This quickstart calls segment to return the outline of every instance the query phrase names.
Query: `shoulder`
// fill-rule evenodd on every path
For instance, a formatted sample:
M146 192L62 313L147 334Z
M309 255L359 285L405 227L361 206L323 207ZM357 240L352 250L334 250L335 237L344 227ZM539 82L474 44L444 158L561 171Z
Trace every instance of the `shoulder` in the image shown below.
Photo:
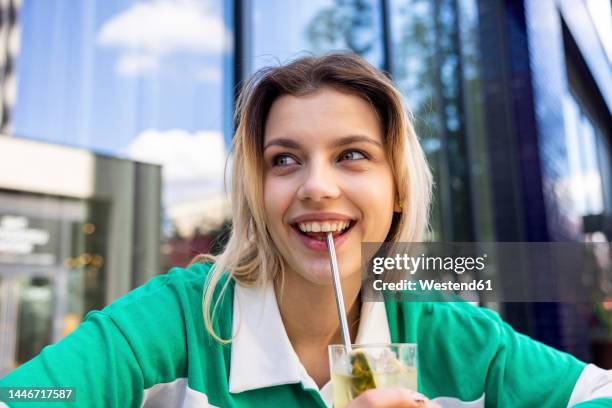
M186 268L175 267L171 269L166 273L155 277L150 280L144 285L131 292L130 295L138 297L146 296L156 291L171 287L193 287L196 289L202 289L205 281L213 265L209 263L207 264L194 264Z
M206 332L204 328L202 304L203 304L203 292L207 279L211 274L212 264L194 264L187 268L173 268L167 273L154 278L144 285L134 290L110 304L101 311L94 311L89 313L85 320L103 319L111 321L128 339L139 339L145 344L156 342L154 338L150 338L150 333L156 333L155 338L168 340L168 336L180 342L183 338ZM229 296L223 296L222 320L227 320L231 319L231 303L226 300L232 298L231 290L227 290Z
M149 322L152 326L161 325L170 330L177 330L181 326L185 328L203 327L203 292L209 278L213 276L214 264L210 263L198 263L185 268L173 268L167 273L154 278L144 285L132 291L103 309L101 313L105 314L117 324L124 327L138 327ZM221 320L231 320L231 316L233 297L233 279L229 278L228 274L224 272L215 288L213 304L219 299L219 311ZM226 290L220 299L221 292L227 282Z
M118 299L103 309L103 312L112 316L120 313L124 310L139 305L146 305L154 309L166 307L170 303L201 300L203 287L212 266L211 264L196 264L186 268L180 268L176 267L164 274L154 277L145 284L133 290L124 296Z
M499 315L491 310L475 306L466 302L388 302L386 305L391 332L396 331L398 336L418 336L435 334L452 333L454 340L463 337L469 338L472 342L479 337L483 337L490 341L492 336L497 337L503 334L503 322Z
M463 327L472 327L475 329L501 334L502 330L503 321L498 313L486 308L476 306L468 302L436 302L425 305L426 313L433 321L443 320L445 325L459 325Z

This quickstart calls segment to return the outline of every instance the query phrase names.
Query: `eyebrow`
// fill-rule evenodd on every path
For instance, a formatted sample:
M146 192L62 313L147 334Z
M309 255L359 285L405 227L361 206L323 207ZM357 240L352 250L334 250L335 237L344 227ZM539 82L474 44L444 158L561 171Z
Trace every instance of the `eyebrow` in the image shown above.
M351 135L343 137L333 143L332 142L332 147L338 147L348 145L353 143L364 142L372 144L382 149L383 147L382 143L367 136L358 134L356 135ZM269 147L274 146L278 146L290 148L295 149L300 149L301 145L293 139L283 138L279 138L269 141L264 147L264 151Z

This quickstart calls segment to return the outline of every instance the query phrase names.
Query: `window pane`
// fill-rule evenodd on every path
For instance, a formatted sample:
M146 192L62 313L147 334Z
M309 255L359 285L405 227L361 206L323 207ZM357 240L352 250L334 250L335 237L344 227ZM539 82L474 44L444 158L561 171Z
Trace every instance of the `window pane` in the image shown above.
M467 42L472 41L468 35L460 30L457 2L448 0L419 0L401 1L390 1L392 66L392 74L415 118L416 131L420 137L434 175L436 186L431 223L435 240L447 240L468 241L473 240L470 203L469 168L467 161L466 132L463 92L464 73L460 62L469 57L461 54L461 36ZM472 63L468 74L473 77L476 64ZM469 24L477 24L473 18L465 20Z
M252 0L252 25L250 61L252 70L292 59L306 52L316 54L341 50L349 50L361 55L378 68L383 66L382 30L381 26L382 22L380 0L316 0L310 1L292 0L280 2L271 0Z
M604 210L604 198L601 176L603 172L598 158L596 129L589 118L585 114L578 102L571 93L567 93L564 98L563 103L567 150L569 165L567 179L567 184L572 194L573 202L573 208L580 216L599 214Z

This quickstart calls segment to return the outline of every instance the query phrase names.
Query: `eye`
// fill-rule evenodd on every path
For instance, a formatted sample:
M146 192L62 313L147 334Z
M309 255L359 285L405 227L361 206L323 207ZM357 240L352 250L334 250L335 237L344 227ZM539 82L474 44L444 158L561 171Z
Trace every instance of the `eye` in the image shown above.
M297 161L291 156L287 154L277 154L272 160L272 166L275 167L282 167L297 164Z
M344 152L340 155L339 160L347 160L351 161L365 159L368 157L363 153L357 150L349 150Z

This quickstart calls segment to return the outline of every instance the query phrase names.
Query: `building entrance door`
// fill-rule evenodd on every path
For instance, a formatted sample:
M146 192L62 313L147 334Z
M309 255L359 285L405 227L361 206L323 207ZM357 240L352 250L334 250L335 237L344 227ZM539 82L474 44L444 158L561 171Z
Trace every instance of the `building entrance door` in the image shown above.
M70 262L74 249L74 224L84 222L86 214L85 203L73 200L68 202L64 199L26 195L0 191L0 377L39 354L43 347L59 340L76 324L71 323L70 300L74 295L82 299L82 293L73 293L79 291L79 285L70 284L82 270L72 267Z

